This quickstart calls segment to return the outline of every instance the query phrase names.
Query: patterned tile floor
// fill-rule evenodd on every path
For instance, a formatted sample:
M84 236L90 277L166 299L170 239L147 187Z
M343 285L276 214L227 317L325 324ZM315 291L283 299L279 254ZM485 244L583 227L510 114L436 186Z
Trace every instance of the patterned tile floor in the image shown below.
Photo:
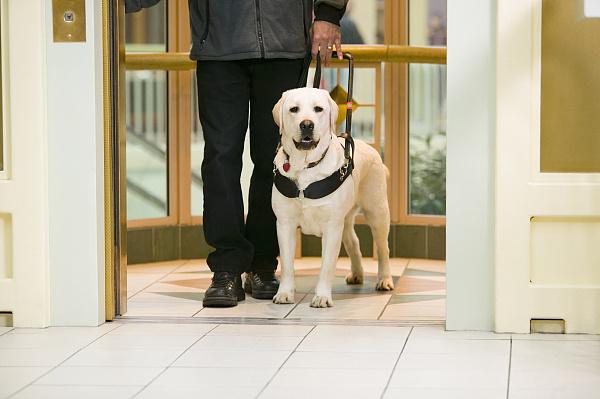
M413 259L391 259L391 266L396 288L393 292L379 292L374 289L376 278L377 264L374 259L364 258L365 284L357 286L346 285L344 278L351 266L348 258L340 258L333 288L335 306L325 309L313 309L309 305L318 276L321 258L305 258L296 260L296 304L278 305L266 300L256 300L250 297L233 308L202 308L203 291L209 286L212 275L205 262L200 260L168 262L128 266L128 310L125 317L188 317L201 318L220 317L319 320L380 320L404 322L442 322L445 317L445 262Z

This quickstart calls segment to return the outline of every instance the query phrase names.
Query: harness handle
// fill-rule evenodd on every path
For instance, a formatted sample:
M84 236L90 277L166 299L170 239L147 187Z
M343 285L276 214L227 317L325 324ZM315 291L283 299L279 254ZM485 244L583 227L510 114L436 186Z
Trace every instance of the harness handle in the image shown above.
M345 132L340 135L345 139L345 148L344 146L345 157L349 162L353 163L354 151L354 141L351 133L352 121L353 103L352 98L353 94L354 62L352 54L348 52L344 52L342 57L348 61L349 76L348 74L348 84L346 104L347 108L346 113L346 123ZM309 50L306 55L302 73L297 87L306 87L310 65L312 61L312 56L310 50ZM322 68L321 63L320 51L318 51L316 59L316 66L313 81L313 88L319 88L320 86ZM337 57L337 51L332 51L332 57Z

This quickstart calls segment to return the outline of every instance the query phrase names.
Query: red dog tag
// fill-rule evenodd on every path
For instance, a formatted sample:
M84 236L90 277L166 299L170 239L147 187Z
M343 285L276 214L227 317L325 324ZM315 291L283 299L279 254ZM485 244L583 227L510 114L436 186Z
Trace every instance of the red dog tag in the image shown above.
M283 170L286 172L288 172L290 168L290 166L289 162L285 162L283 165Z

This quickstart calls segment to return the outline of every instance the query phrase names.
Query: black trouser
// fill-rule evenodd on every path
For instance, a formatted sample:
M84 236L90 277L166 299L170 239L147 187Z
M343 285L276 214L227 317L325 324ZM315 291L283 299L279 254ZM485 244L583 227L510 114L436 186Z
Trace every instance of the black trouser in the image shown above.
M273 160L279 139L279 132L272 116L272 109L284 91L296 87L302 68L303 60L271 59L255 59L238 61L198 61L197 68L199 114L203 130L205 145L202 167L204 202L203 220L205 239L215 249L208 257L207 262L212 272L223 271L236 272L276 270L278 247L274 214L271 205L271 195L273 179ZM245 136L250 112L250 152L254 166L250 186L247 217L245 222L240 180Z

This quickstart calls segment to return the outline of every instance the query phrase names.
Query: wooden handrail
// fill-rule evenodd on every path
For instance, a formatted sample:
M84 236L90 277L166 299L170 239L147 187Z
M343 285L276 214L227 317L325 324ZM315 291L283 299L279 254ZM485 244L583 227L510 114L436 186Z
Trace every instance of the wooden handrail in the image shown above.
M422 47L391 45L345 45L342 50L351 52L356 62L392 62L411 63L434 64L446 64L446 48L438 47ZM189 59L189 53L127 53L125 59L125 65L127 70L192 70L196 67L196 62ZM334 62L341 62L336 59Z

